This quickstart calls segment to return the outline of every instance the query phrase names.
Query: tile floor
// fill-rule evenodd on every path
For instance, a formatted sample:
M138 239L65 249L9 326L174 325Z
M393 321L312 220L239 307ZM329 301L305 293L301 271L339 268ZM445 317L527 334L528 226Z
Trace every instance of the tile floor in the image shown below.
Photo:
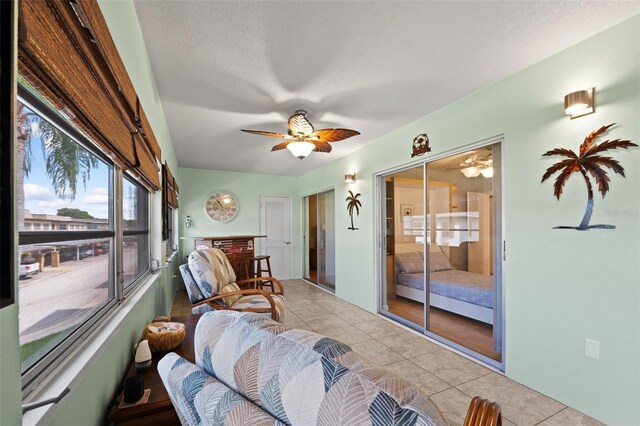
M333 295L301 280L284 281L286 300L285 324L291 327L314 331L341 341L351 346L353 350L411 382L431 398L451 425L461 425L472 397L476 395L498 402L503 410L504 425L540 425L545 426L568 425L596 426L601 423L556 401L442 347L405 328L339 299ZM172 316L191 314L191 305L185 291L178 291L171 312Z

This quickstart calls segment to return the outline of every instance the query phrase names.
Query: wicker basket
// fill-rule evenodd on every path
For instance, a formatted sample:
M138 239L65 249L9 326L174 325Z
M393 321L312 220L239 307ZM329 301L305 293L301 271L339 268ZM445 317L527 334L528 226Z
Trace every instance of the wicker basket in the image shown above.
M176 322L154 322L146 325L143 332L143 339L148 340L150 349L153 352L167 352L175 348L184 340L186 333L184 324Z

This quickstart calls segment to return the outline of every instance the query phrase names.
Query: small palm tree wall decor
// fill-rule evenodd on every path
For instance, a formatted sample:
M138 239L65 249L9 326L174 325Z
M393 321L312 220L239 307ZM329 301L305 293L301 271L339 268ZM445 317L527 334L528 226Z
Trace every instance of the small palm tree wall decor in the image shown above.
M347 228L350 230L357 230L359 229L354 227L353 218L354 209L356 213L359 217L359 210L362 205L358 198L362 194L358 193L354 195L350 189L349 192L350 196L345 199L348 203L347 210L350 216L351 223L351 227Z
M591 178L594 179L603 198L609 190L610 179L605 168L612 170L616 173L625 176L624 169L618 161L609 156L600 155L608 151L620 148L626 149L639 146L627 140L618 139L605 141L599 144L594 142L616 123L612 123L591 132L580 146L579 153L563 148L557 148L546 152L542 156L555 156L566 157L547 169L542 178L542 182L559 172L554 184L554 196L559 200L566 182L573 173L580 172L586 182L588 199L585 213L581 222L577 227L567 226L558 226L553 229L572 229L584 231L591 229L615 229L615 225L589 225L594 206L593 191Z

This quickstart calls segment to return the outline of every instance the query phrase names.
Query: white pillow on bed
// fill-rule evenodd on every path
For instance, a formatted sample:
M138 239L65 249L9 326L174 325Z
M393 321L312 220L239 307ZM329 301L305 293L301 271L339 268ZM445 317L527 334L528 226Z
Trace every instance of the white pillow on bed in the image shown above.
M430 248L429 271L434 272L449 270L453 270L454 268L447 256L444 253L440 247L436 245L432 245Z
M397 272L402 273L424 273L424 258L421 252L409 252L407 253L397 253L395 256L395 265Z

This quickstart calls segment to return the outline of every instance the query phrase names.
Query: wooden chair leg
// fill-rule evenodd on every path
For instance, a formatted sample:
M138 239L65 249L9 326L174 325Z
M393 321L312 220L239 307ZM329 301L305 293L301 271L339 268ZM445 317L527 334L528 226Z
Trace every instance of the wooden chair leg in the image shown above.
M257 278L264 277L263 272L266 272L268 277L272 277L270 262L270 256L261 256L253 258L253 260L256 267L255 270L256 271L254 276ZM273 285L269 280L260 281L261 287L270 287L272 292L276 291ZM266 269L263 265L262 261L266 261Z
M471 400L463 426L502 426L501 410L500 406L496 403L490 401L476 396Z
M270 264L270 256L266 256L267 271L269 277L273 277ZM274 289L273 283L272 283L269 281L268 280L265 284L271 287L271 290L273 293Z

